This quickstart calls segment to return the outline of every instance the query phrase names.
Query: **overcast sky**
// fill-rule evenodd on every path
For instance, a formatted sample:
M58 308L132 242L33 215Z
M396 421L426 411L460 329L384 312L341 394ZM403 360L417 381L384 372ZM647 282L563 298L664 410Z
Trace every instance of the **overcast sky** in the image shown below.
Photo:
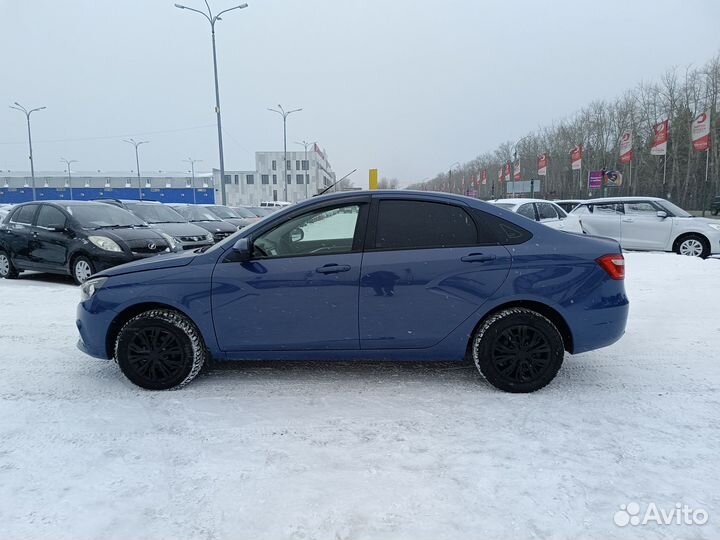
M567 116L594 99L615 97L642 80L654 80L672 65L702 64L720 50L720 0L249 0L250 8L229 13L217 25L220 84L227 169L254 169L254 150L282 149L282 121L268 107L304 108L288 120L288 148L301 149L293 141L318 140L339 176L356 167L355 185L367 186L367 169L379 167L380 176L397 177L405 183L423 180L542 125ZM24 115L6 107L16 100L27 107L48 106L32 116L36 170L62 170L61 157L78 160L75 170L134 170L134 149L121 141L124 135L151 141L141 149L141 170L183 171L185 158L202 159L201 170L218 166L209 24L197 14L176 9L171 0L0 0L0 170L29 170ZM209 0L215 9L235 6L234 0ZM203 8L202 0L183 0L188 6Z

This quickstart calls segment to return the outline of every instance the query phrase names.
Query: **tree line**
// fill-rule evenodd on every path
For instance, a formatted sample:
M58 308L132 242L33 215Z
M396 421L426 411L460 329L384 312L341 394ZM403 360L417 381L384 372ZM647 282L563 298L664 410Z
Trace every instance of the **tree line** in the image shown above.
M500 144L494 151L485 153L426 182L414 184L409 188L462 193L473 191L478 198L504 197L508 191L507 184L498 180L498 170L519 158L522 180L535 180L535 196L551 199L638 195L663 197L689 209L706 209L712 196L720 193L718 168L720 124L718 101L720 97L720 53L701 67L674 68L665 72L657 82L640 84L613 100L594 101L571 117L533 131L515 142L509 141ZM708 153L694 151L691 136L691 122L705 110L710 113L711 147ZM587 171L604 169L620 171L623 175L623 185L588 191ZM657 156L650 153L654 125L669 119L669 138L666 156ZM619 157L620 138L625 131L632 132L634 157L630 164L621 164ZM581 171L571 169L570 151L577 144L584 145ZM548 156L547 177L538 176L538 157L541 153ZM709 160L708 182L705 178L707 156ZM487 175L487 182L482 184L483 170Z

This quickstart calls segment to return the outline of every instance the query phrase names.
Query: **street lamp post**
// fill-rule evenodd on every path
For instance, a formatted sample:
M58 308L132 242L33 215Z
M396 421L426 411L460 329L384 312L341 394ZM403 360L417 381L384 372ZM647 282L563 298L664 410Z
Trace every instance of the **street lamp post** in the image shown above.
M132 138L122 141L134 146L135 150L136 166L138 181L139 199L142 199L142 195L141 176L139 164L139 155L138 148L140 145L149 143L149 141L136 141Z
M288 171L287 162L287 132L286 128L287 118L290 114L297 112L302 111L302 108L300 108L288 111L285 111L281 105L278 105L278 109L274 109L270 108L268 110L276 113L282 116L283 120L284 158L284 168L285 172L284 185L284 199L287 203L288 196L287 185L288 185L287 178Z
M318 143L316 141L312 142L308 142L304 140L300 142L296 142L296 144L304 146L305 154L305 162L308 168L305 177L305 183L306 199L310 198L309 197L308 191L309 179L309 173L310 169L308 157L308 146Z
M449 175L448 182L448 189L452 191L449 192L453 192L452 181L452 171L456 166L459 170L461 168L461 164L459 162L455 162L450 168L448 172L448 177Z
M26 117L28 134L30 169L31 167L32 186L33 200L36 200L36 191L32 145L30 115L34 112L45 109L45 106L28 110L17 102L14 102L14 105L10 105L10 108L23 112Z
M60 158L60 161L65 163L67 167L68 179L68 185L70 192L70 200L73 200L72 183L71 169L71 165L72 163L76 163L79 161L75 160L68 160L64 158Z
M182 161L187 162L191 164L191 185L193 193L193 204L196 204L195 178L195 171L194 164L203 160L188 158Z
M225 173L222 134L221 113L219 91L217 60L215 32L215 23L221 19L221 15L229 11L248 7L247 2L224 10L215 15L212 12L208 0L204 0L207 7L207 13L179 4L174 4L177 9L185 9L199 14L205 17L209 22L211 29L213 59L215 92L216 104L215 109L217 121L218 140L220 173L221 193L222 205L226 203Z

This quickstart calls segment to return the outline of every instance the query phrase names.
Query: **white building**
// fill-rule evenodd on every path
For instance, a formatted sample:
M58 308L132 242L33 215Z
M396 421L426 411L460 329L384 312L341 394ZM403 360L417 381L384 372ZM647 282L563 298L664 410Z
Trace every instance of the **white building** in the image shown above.
M325 153L316 145L312 145L305 154L305 150L287 152L287 171L283 167L283 151L275 151L255 152L256 169L252 171L225 171L225 181L227 204L231 206L238 205L257 205L262 201L279 201L298 202L311 197L335 182L335 175ZM221 198L219 179L220 171L214 168L216 196L215 200L219 202Z

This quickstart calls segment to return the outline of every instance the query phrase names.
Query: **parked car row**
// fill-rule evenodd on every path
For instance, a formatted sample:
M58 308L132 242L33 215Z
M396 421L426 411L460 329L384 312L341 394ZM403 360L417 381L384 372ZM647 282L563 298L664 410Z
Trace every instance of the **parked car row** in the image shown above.
M711 255L720 254L720 221L694 216L667 200L653 197L618 197L581 200L546 201L539 199L499 199L488 202L555 229L584 234L611 238L619 242L623 249L634 250L674 252L678 254L705 258ZM720 197L716 203L720 210Z
M2 208L3 214L0 218L0 277L13 278L23 271L30 270L71 275L79 285L95 273L128 262L164 253L203 249L262 219L260 213L241 207L235 210L221 205L164 204L156 201L107 199L101 199L94 201L36 201Z

